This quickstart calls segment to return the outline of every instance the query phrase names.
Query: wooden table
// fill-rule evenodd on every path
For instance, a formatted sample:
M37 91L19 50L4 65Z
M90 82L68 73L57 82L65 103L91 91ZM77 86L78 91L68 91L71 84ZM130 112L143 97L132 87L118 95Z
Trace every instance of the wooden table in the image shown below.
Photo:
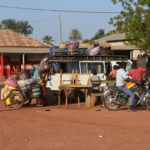
M80 91L84 92L85 96L85 107L86 105L87 95L88 97L89 93L91 86L85 85L79 85L81 86L75 85L71 85L73 86L69 85L70 86L65 85L63 86L62 84L60 87L59 85L58 100L58 105L60 105L61 98L60 97L61 92L64 91L65 95L65 104L67 107L68 103L68 97L70 93L74 90L76 90L78 93L78 105L80 108L80 99L79 95Z

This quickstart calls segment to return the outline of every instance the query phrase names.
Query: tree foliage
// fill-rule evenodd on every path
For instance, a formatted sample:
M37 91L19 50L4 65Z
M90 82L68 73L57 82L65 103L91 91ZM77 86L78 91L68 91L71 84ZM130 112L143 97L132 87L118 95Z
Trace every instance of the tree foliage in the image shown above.
M52 36L49 36L47 35L43 37L42 40L43 42L48 44L53 45L54 40L53 40Z
M124 32L126 35L126 40L128 40L130 44L135 45L145 51L150 49L150 0L112 0L112 1L114 4L119 3L121 3L122 7L123 10L121 11L119 15L118 15L113 18L111 18L109 23L115 25L113 26L117 29L115 30L120 32L120 33Z
M33 27L27 22L29 21L17 21L13 19L8 19L6 20L2 20L0 24L0 28L3 29L8 29L12 30L16 32L20 32L19 33L29 36L27 35L32 34L33 30Z
M91 38L91 40L95 40L99 39L103 37L105 32L104 29L99 29L98 32L94 35L95 36Z
M105 31L104 29L99 29L97 33L90 39L85 39L81 42L83 43L92 44L94 44L94 41L103 37L104 37L105 33L104 35Z
M82 39L82 36L78 29L72 29L72 30L69 36L69 40L74 41L78 41Z
M81 42L87 44L93 44L94 42L94 41L89 39L85 39Z

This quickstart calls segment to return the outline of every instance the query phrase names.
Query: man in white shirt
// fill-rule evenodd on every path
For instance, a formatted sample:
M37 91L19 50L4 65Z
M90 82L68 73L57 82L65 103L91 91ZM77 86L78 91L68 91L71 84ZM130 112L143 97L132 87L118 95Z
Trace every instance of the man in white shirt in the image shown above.
M126 66L125 62L122 62L120 65L120 69L117 70L116 79L116 85L119 90L125 93L130 96L132 96L130 98L129 107L128 105L128 110L129 112L133 112L132 107L134 103L135 94L130 90L129 89L125 87L125 80L129 78L126 74L125 70Z

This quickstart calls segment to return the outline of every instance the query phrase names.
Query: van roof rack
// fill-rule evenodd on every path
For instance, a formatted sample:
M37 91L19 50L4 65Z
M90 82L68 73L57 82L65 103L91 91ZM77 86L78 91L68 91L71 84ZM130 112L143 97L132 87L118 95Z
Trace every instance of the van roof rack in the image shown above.
M79 54L81 55L49 55L49 62L53 63L60 62L72 62L87 61L97 61L101 60L104 61L119 60L127 60L128 58L126 56L122 55L111 55L105 56L97 55L91 56L87 55L83 55Z

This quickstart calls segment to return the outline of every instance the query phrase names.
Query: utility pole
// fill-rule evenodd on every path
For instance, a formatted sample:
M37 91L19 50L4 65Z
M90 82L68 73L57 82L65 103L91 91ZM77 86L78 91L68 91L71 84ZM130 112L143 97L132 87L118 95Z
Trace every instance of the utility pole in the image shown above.
M59 15L59 24L60 36L60 44L62 44L62 34L61 21L61 15Z

